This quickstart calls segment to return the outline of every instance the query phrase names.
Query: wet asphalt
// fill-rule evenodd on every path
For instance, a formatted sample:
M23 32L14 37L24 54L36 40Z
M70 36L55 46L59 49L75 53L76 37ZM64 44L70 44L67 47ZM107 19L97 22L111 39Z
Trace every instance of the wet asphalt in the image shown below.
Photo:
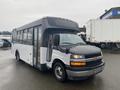
M43 73L36 69L21 61L17 62L11 53L10 50L0 50L0 90L120 90L120 53L116 53L108 51L104 51L103 53L104 57L104 61L106 62L105 70L92 79L85 80L79 81L68 81L65 83L61 83L57 81L56 80L51 72Z

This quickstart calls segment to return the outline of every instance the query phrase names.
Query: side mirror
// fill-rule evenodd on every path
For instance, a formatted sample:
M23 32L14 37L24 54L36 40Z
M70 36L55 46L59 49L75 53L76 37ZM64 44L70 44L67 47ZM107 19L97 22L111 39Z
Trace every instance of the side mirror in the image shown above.
M55 35L54 37L54 41L52 42L54 42L54 46L59 46L60 38L60 36L59 35Z

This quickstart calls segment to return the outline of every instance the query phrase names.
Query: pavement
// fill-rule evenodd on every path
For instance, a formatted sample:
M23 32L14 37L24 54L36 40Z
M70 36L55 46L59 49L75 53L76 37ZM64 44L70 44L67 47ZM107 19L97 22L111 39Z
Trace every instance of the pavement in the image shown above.
M92 79L77 81L68 81L65 83L61 83L56 80L51 72L49 72L43 73L27 64L21 61L17 62L14 57L11 53L11 51L6 49L2 50L0 50L0 90L120 90L120 53L116 53L108 51L103 51L104 59L104 60L106 63L105 70L101 73L97 75Z

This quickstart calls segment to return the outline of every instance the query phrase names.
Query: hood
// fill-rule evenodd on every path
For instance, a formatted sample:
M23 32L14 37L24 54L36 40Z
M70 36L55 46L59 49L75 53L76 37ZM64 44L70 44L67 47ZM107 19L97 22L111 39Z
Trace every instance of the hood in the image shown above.
M101 53L101 49L97 47L89 45L79 45L81 46L77 46L70 48L70 51L69 52L73 54L78 54L85 55L90 54Z

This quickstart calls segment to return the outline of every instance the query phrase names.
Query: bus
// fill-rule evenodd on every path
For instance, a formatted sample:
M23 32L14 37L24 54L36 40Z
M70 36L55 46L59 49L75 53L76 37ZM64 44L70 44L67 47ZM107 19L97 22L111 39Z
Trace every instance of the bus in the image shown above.
M40 70L41 71L45 71L52 70L57 80L63 82L69 79L72 80L81 78L85 77L86 78L93 76L102 71L103 71L105 63L104 63L102 54L101 49L97 48L98 47L88 45L82 40L80 36L76 35L79 31L79 27L77 23L73 21L66 19L55 17L46 17L25 25L21 27L14 29L12 33L12 52L15 56L17 61L21 60L34 67Z

